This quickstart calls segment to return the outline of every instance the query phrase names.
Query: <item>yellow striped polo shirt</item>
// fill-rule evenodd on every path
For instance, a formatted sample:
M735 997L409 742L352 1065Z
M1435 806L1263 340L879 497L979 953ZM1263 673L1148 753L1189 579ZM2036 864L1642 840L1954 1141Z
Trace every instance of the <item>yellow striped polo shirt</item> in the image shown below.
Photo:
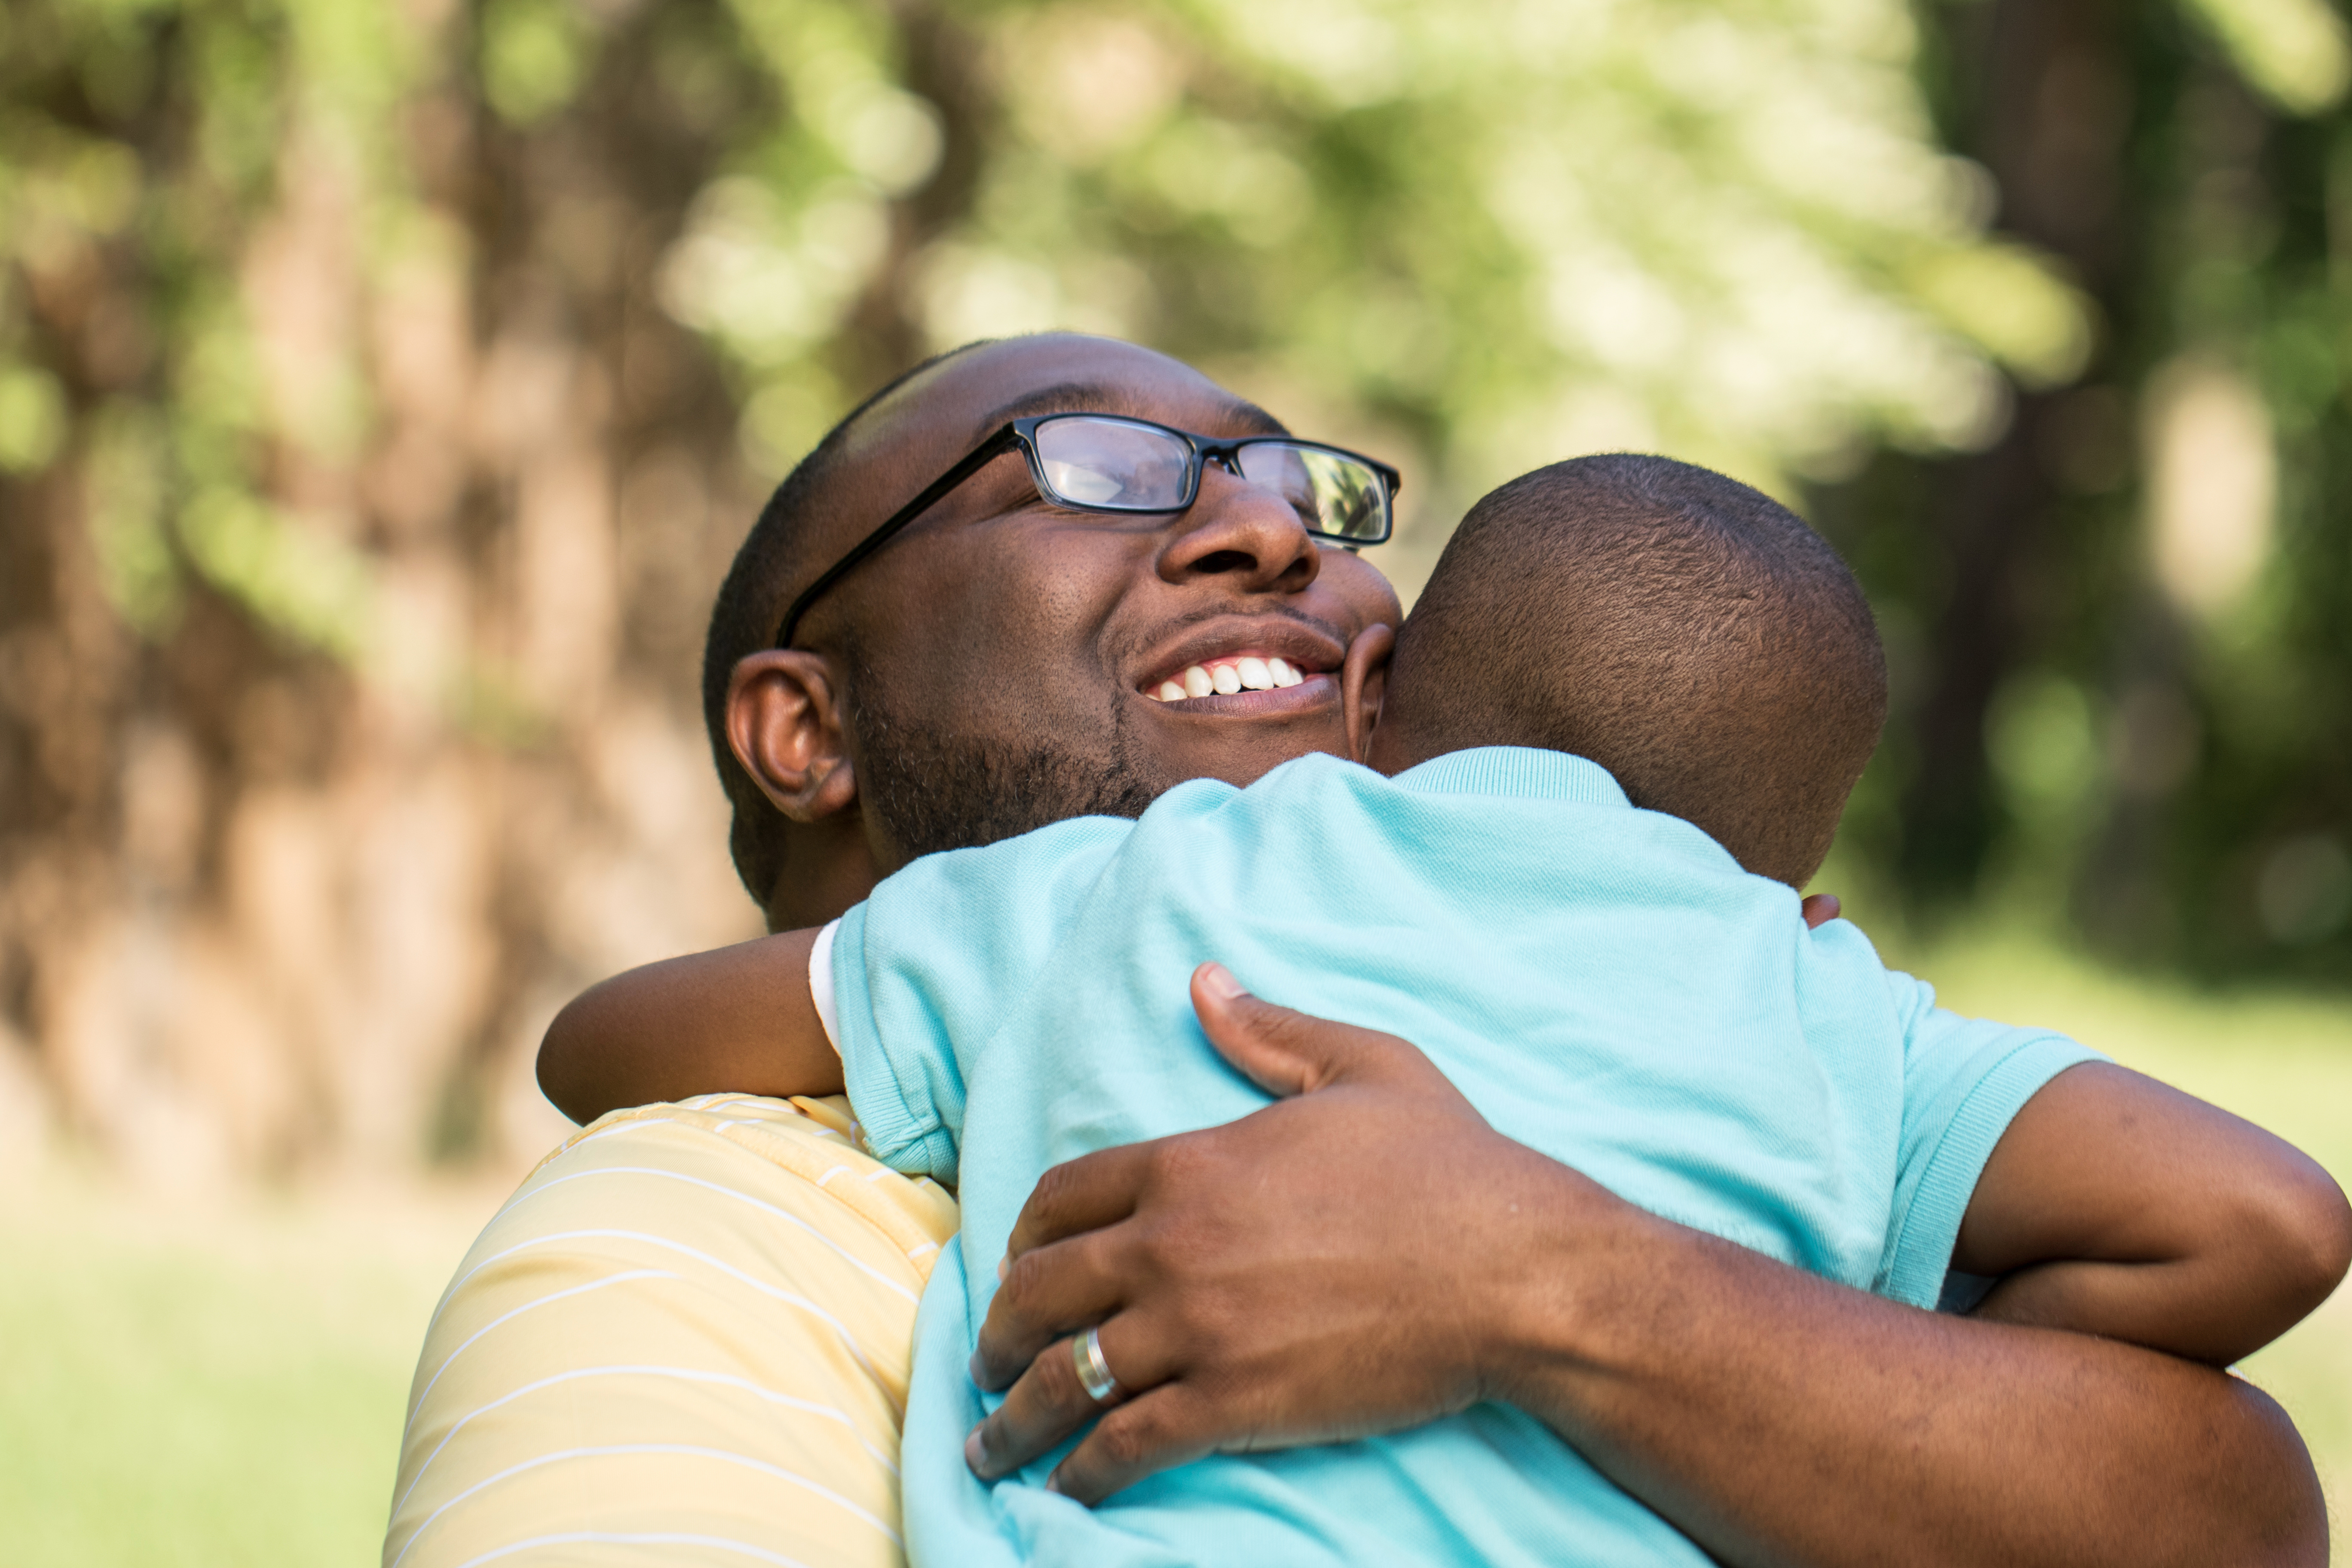
M902 1563L898 1458L918 1300L937 1254L959 1223L954 1198L929 1179L909 1180L866 1155L845 1100L716 1096L614 1112L585 1128L540 1164L480 1235L435 1313L415 1374L383 1561L384 1568L473 1568L477 1564L768 1563L815 1568L887 1568Z

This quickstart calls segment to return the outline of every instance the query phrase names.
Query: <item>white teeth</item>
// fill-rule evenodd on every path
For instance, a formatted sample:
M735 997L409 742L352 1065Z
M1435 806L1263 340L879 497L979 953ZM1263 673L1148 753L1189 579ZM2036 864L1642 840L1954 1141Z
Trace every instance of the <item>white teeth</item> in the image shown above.
M1245 656L1209 665L1195 664L1186 668L1181 676L1164 681L1147 693L1161 702L1217 694L1233 694L1242 690L1268 690L1297 686L1307 679L1306 672L1283 658Z

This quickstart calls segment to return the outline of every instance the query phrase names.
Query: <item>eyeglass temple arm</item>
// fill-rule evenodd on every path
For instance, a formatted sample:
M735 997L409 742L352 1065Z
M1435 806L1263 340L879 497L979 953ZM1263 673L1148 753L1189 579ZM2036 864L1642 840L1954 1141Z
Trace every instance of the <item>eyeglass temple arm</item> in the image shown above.
M772 647L778 649L789 648L799 620L816 599L935 503L1015 442L1015 427L1009 423L938 479L869 534L794 600L781 621Z

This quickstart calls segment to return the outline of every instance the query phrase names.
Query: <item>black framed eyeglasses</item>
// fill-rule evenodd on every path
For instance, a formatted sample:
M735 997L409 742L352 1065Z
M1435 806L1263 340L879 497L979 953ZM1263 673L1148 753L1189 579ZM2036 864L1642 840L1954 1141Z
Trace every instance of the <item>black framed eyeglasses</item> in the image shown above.
M1063 413L1013 419L981 443L853 548L792 603L780 622L773 647L788 648L801 618L814 601L913 521L994 458L1016 447L1024 453L1033 481L1043 499L1071 510L1110 514L1176 513L1189 509L1197 499L1203 465L1213 460L1246 482L1274 491L1295 507L1307 533L1351 548L1383 542L1392 531L1392 500L1402 482L1395 468L1339 447L1274 435L1219 440L1143 420L1105 414Z

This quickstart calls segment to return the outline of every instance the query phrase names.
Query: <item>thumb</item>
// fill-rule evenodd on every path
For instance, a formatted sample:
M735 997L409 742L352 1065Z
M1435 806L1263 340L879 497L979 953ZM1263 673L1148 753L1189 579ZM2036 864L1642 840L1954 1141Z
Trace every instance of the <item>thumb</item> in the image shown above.
M1815 929L1839 918L1841 910L1840 900L1834 894L1813 894L1803 898L1800 905L1803 921L1809 929Z
M1412 1046L1393 1037L1316 1017L1263 1001L1249 992L1220 963L1200 964L1191 979L1192 996L1202 1028L1213 1047L1233 1066L1273 1095L1287 1097L1319 1089L1353 1078L1368 1077L1383 1065L1393 1065L1400 1052L1428 1064Z

